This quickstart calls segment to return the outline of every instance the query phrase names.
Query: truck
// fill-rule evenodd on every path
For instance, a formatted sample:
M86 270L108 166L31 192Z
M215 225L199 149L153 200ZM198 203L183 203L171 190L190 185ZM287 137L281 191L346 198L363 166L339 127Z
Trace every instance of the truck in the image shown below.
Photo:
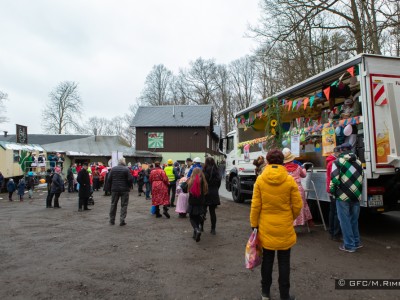
M46 156L46 152L40 145L34 144L23 144L5 141L0 141L0 170L4 178L3 182L3 186L0 186L0 191L5 190L6 184L11 177L16 183L22 178L27 176L30 171L35 179L36 183L41 178L45 178L45 172L49 167L49 163L45 161ZM40 162L39 156L43 158L43 162Z
M354 57L282 91L235 114L236 128L224 138L224 144L226 159L226 190L231 191L234 202L241 202L251 198L253 187L256 177L252 161L260 155L265 156L271 147L288 148L297 156L296 160L311 166L309 176L314 184L307 197L308 200L330 201L326 188L326 157L333 152L334 147L346 142L351 144L352 150L358 157L362 163L364 171L364 180L361 206L371 212L381 213L400 209L400 58L368 54L360 54Z

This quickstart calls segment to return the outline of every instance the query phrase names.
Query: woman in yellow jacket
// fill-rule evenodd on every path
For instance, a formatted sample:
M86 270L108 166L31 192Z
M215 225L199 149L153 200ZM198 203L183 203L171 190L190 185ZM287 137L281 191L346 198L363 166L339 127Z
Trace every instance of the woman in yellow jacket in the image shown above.
M290 252L291 248L296 242L296 234L293 226L293 222L299 214L302 207L302 199L294 178L289 175L283 164L284 157L281 151L277 149L273 149L268 152L267 159L268 164L260 176L259 175L254 186L253 193L250 216L251 228L258 228L258 234L260 242L263 248L263 259L261 268L262 284L262 300L270 299L270 289L272 282L272 273L275 251L277 251L279 270L279 287L281 299L296 299L289 295L290 283Z

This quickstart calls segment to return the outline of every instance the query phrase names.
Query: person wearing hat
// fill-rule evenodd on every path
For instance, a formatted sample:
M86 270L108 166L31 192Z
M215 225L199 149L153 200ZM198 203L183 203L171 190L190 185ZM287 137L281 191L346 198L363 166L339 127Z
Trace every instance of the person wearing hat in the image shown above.
M289 148L283 148L282 152L284 156L284 166L290 175L294 178L300 192L303 204L302 208L299 215L294 222L294 226L304 226L312 220L312 216L307 202L305 198L305 192L303 187L301 183L301 178L306 178L306 171L300 164L295 162L295 156Z
M168 192L170 199L170 207L175 207L174 203L176 191L176 180L179 179L179 173L177 169L173 164L173 163L172 159L168 159L167 164L167 165L164 169L169 181Z
M330 199L329 222L329 232L331 240L336 241L340 241L340 237L341 233L339 221L337 214L336 204L336 200L334 196L330 192L330 186L332 166L333 162L339 157L341 151L339 146L334 148L334 152L328 156L327 155L326 162L326 190L328 194Z
M32 198L33 194L34 186L34 181L33 172L28 172L28 177L27 184L28 194L29 198Z
M79 172L78 174L77 181L79 184L79 196L78 211L82 212L82 208L83 206L83 210L90 210L88 207L88 200L90 196L91 192L90 179L88 171L88 162L87 164L86 162L82 164L82 168Z
M54 196L55 196L54 203L54 208L61 208L59 204L59 198L61 193L64 192L64 181L61 175L61 168L57 166L54 170L54 176L53 174L51 186L50 195L47 199L46 208L51 208L52 206L52 201Z
M336 200L337 213L342 233L344 243L338 247L341 251L354 252L358 249L362 248L358 226L358 221L360 210L360 202L362 194L363 174L363 170L361 162L358 160L355 154L351 152L352 145L348 143L345 143L340 146L341 153L337 159L333 162L332 166L330 186L330 191Z
M192 164L190 169L187 175L187 176L189 179L192 173L194 168L198 168L202 169L201 160L199 157L195 157L193 160L193 164Z
M18 183L17 187L18 191L18 193L20 201L23 201L23 197L25 192L25 188L26 186L24 178L21 178Z

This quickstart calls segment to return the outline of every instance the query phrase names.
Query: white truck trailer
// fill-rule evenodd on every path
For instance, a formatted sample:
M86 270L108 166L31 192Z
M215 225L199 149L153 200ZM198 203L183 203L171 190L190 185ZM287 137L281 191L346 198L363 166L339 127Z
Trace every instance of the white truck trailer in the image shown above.
M364 189L361 205L375 212L383 212L400 209L400 58L365 54L361 54L357 56L274 95L241 111L236 114L236 129L228 134L225 141L226 156L226 189L231 191L234 201L241 202L251 197L255 178L254 167L251 162L260 155L265 156L273 140L279 148L287 147L292 148L292 152L297 152L297 161L313 163L311 178L317 189L307 194L309 200L318 199L324 201L330 201L326 189L326 156L332 152L334 147L344 142L352 143L353 150L362 162L364 170Z

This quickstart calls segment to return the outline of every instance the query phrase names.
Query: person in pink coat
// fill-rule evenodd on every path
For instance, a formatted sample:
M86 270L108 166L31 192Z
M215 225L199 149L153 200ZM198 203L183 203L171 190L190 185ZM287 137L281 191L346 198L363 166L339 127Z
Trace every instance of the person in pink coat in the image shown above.
M155 164L155 168L153 168L150 174L150 178L149 179L152 186L152 205L156 207L156 213L155 211L156 218L162 217L159 206L162 205L163 207L163 213L165 217L170 218L168 211L168 205L170 204L168 190L169 181L167 176L164 170L160 166L160 162L156 161Z
M303 187L301 183L301 178L306 178L306 170L298 163L294 163L295 155L291 153L291 149L285 148L281 151L284 155L284 166L288 172L295 180L299 189L302 198L303 206L299 215L294 222L294 226L301 226L305 225L312 220L312 216L307 202L305 198L305 192Z

